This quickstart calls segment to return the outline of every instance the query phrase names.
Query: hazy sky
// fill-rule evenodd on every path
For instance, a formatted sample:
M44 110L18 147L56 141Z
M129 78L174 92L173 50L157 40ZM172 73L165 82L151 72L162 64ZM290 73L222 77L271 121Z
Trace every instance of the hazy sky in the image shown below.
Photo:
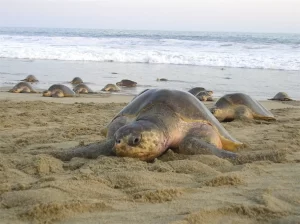
M0 27L45 27L78 28L124 29L163 30L218 31L268 32L283 32L300 33L300 0L0 0Z

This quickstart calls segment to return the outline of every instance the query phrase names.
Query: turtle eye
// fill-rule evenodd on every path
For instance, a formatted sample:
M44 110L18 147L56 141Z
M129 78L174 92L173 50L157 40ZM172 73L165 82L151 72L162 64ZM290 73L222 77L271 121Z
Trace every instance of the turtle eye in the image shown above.
M135 138L133 142L134 144L138 144L140 142L140 138Z
M132 146L136 146L140 143L141 139L141 136L131 136L133 137L129 138L128 143L128 144Z

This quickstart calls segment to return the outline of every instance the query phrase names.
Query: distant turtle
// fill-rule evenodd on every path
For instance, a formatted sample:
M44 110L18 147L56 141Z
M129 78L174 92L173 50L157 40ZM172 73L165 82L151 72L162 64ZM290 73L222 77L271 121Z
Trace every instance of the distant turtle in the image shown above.
M213 92L214 91L201 91L196 95L195 96L201 101L214 101L212 96Z
M71 97L75 96L75 92L68 87L64 85L60 84L54 84L47 90L43 92L43 96L48 97Z
M196 95L200 92L203 91L207 91L205 88L201 87L195 87L191 89L187 92L189 92L194 95Z
M213 101L212 95L213 93L213 91L209 90L204 89L206 88L200 87L196 87L191 89L187 92L189 92L191 93L195 96L201 101Z
M19 82L19 83L15 85L12 89L9 90L9 92L16 93L38 93L38 92L34 90L30 84L31 83L25 82Z
M86 84L82 83L77 85L73 88L73 91L78 94L88 94L95 93L94 91L89 88Z
M80 77L76 77L72 79L74 80L71 81L71 84L75 85L83 83L83 81Z
M20 81L30 82L31 83L38 82L37 78L33 75L29 75L24 79Z
M271 99L268 100L286 101L293 101L288 95L287 93L283 92L279 92Z
M117 86L134 87L138 84L135 82L130 80L124 79L122 80L121 81L116 83Z
M257 101L252 98L248 95L243 93L234 93L232 94L227 94L222 97L216 102L214 106L211 110L212 114L220 121L231 121L237 119L252 119L265 120L269 121L272 120L276 120L273 114L265 108Z
M164 78L157 78L156 82L157 81L168 81L168 79Z
M107 84L103 89L102 87L101 91L113 92L117 92L120 91L120 88L114 84Z
M151 161L161 155L169 149L172 149L179 153L188 154L214 154L220 157L227 157L234 158L238 155L230 151L234 151L243 144L232 137L213 115L210 112L202 102L189 93L177 90L159 89L148 89L138 96L126 106L115 116L102 133L106 135L106 141L102 144L92 144L89 146L80 147L67 152L62 152L54 155L58 158L68 160L74 157L79 157L94 158L100 155L114 155L124 157L131 157L138 158L145 161Z

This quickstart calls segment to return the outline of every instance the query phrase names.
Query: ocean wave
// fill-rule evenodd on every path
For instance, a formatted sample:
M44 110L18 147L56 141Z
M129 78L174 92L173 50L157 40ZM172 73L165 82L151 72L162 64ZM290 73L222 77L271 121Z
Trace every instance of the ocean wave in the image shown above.
M169 39L152 39L149 37L145 39L139 38L117 38L73 37L67 37L61 36L57 37L47 36L20 36L0 35L0 58L14 58L32 60L38 59L53 60L91 61L102 62L144 63L157 64L171 64L186 65L207 66L251 68L268 69L293 70L300 70L300 49L293 48L295 45L284 44L240 43L230 42L230 43L214 41L204 41Z

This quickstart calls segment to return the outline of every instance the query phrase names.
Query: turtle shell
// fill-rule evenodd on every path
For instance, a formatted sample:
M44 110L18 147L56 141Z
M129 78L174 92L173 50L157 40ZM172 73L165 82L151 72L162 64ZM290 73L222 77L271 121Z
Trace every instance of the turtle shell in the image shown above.
M288 95L287 93L283 92L279 92L271 99L269 100L273 100L286 101L292 101L292 100Z
M75 92L68 87L64 85L60 84L55 84L51 86L50 86L48 90L52 92L53 91L58 89L63 91L65 97L71 96L75 96Z
M233 106L243 105L247 107L253 112L255 116L262 117L270 117L274 118L274 115L263 106L257 101L248 95L243 93L235 93L231 94L227 94L222 97L215 103L214 108L219 109L227 109Z
M19 83L15 85L12 89L13 90L23 87L28 87L29 88L31 92L35 92L35 91L32 87L30 83L26 82L19 82Z
M93 93L93 89L92 91L86 84L82 83L77 85L76 85L73 90L74 92L75 90L75 92L81 88L85 88L88 92L89 93Z
M223 141L228 142L225 144L242 144L231 136L227 131L220 123L212 114L205 105L201 102L193 95L188 92L181 91L177 90L159 89L149 89L139 95L134 99L124 108L119 112L113 120L117 118L122 116L129 117L136 120L146 112L148 108L152 108L156 106L160 107L160 105L168 106L169 108L177 114L183 119L189 122L197 122L202 121L211 124L218 132ZM166 114L162 116L168 116Z

